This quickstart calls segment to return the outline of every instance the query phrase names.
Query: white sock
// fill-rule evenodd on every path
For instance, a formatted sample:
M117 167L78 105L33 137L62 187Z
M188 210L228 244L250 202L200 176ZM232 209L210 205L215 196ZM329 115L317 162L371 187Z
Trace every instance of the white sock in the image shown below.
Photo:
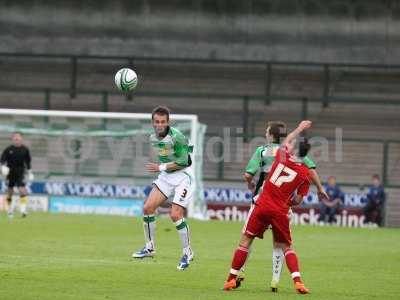
M8 205L8 214L11 214L9 215L13 214L14 210L14 201L11 201Z
M155 245L154 240L156 226L155 217L154 215L144 215L143 219L144 235L146 243L146 248L149 249L155 249Z
M284 257L283 250L280 248L273 248L272 257L272 280L278 282L279 282L282 269L283 261Z
M27 205L25 204L20 204L20 210L21 214L26 214L27 210Z
M19 203L20 209L21 214L25 214L27 213L27 209L28 199L27 195L20 195Z
M190 254L191 250L190 251L190 237L189 228L184 218L181 219L175 222L176 230L177 228L181 241L184 255L185 254Z

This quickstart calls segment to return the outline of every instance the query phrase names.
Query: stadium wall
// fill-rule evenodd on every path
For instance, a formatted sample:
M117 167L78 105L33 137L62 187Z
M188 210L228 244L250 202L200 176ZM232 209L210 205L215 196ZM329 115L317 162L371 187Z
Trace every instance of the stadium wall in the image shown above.
M283 0L255 0L217 1L205 0L169 1L167 6L163 0L69 1L0 1L0 52L63 53L101 55L122 55L235 59L254 59L291 61L381 63L394 64L400 62L400 4L396 1L344 1L300 0L295 1Z

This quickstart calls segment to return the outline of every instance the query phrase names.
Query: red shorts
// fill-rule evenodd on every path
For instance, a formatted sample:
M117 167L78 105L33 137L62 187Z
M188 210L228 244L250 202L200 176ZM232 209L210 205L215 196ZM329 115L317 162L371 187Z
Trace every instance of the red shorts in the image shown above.
M291 235L289 224L289 218L287 214L280 212L269 210L253 204L249 212L248 217L243 229L243 233L251 237L257 237L262 239L265 231L271 226L272 228L273 237L275 242L284 243L290 245L292 244Z

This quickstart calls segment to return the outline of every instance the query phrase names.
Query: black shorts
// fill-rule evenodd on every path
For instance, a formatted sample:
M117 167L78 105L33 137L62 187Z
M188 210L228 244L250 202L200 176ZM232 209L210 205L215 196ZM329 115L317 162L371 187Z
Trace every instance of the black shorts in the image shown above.
M24 177L24 171L12 172L10 169L10 173L7 177L7 185L9 188L18 187L25 187Z

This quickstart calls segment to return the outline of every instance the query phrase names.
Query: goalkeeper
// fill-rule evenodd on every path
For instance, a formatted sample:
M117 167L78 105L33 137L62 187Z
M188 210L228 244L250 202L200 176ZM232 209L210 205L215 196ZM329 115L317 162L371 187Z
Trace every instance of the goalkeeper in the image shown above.
M167 107L158 106L152 111L152 124L155 132L150 137L150 143L158 158L158 163L150 163L146 165L147 171L159 173L158 177L153 183L153 187L148 197L145 202L143 210L144 234L146 243L144 247L137 252L133 253L132 257L137 258L153 257L155 253L155 244L154 240L156 223L155 218L156 209L173 194L173 198L170 216L175 225L181 240L183 251L183 255L177 267L180 271L187 268L193 258L193 252L190 245L189 228L184 218L187 207L191 199L192 193L191 185L192 181L191 176L185 171L191 164L190 152L192 151L192 147L188 145L188 140L180 131L169 125L169 111Z
M12 145L8 146L3 152L1 156L1 169L2 175L6 177L7 185L8 186L6 198L9 218L13 216L13 211L12 198L14 190L14 186L18 188L20 197L20 209L22 217L27 217L27 201L28 203L27 192L24 180L26 171L28 174L28 180L32 181L34 177L31 168L31 157L29 148L24 145L23 142L22 134L18 132L12 134Z

